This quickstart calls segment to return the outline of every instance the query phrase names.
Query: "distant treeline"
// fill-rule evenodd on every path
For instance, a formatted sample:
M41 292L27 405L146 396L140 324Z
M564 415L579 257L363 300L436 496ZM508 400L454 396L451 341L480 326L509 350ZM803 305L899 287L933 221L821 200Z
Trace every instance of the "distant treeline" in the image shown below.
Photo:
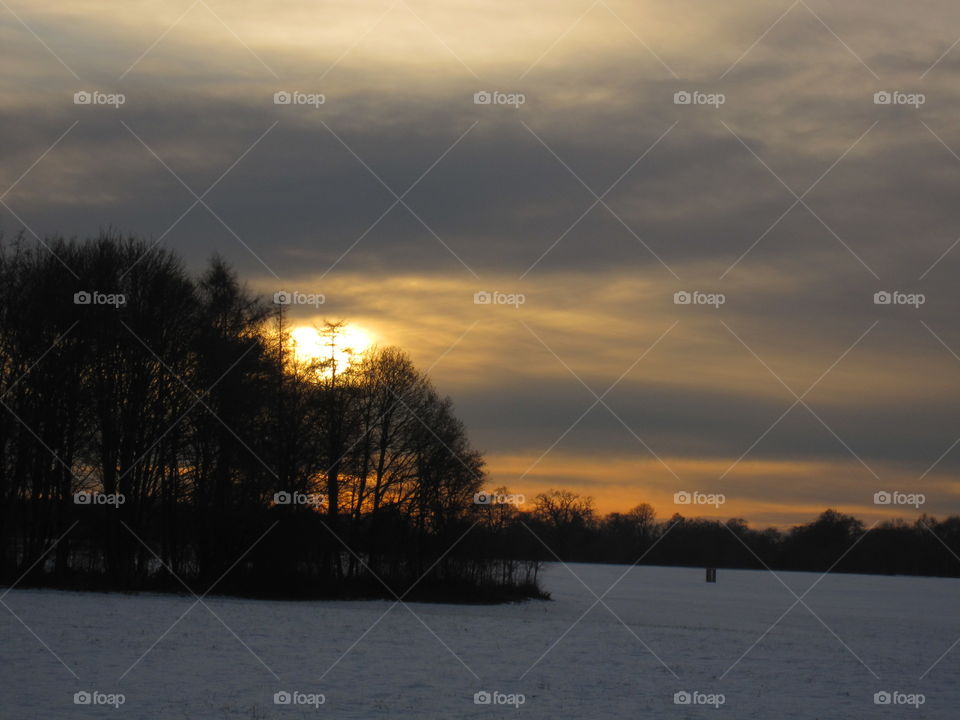
M469 442L450 402L398 348L376 348L351 359L339 345L342 323L327 323L321 330L330 354L306 362L293 354L286 306L250 294L224 262L215 258L198 278L190 275L174 253L141 240L105 234L86 242L49 238L38 245L18 239L0 243L0 582L126 590L149 589L301 597L369 596L494 601L542 595L537 585L538 562L513 553L473 499L484 483L483 459Z
M569 491L556 490L538 495L527 512L510 505L499 505L494 511L498 526L517 540L516 550L521 557L572 562L635 563L661 565L854 573L899 574L960 577L960 517L954 515L940 521L924 514L914 521L890 520L870 527L854 517L829 509L810 522L782 531L775 528L752 530L744 519L714 520L682 517L679 513L659 521L652 506L642 503L626 513L596 514L591 499ZM508 498L506 488L497 491Z

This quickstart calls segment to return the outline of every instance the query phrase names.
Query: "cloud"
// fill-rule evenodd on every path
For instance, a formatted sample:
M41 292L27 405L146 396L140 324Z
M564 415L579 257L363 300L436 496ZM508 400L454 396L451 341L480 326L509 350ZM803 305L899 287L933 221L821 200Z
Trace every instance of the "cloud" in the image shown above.
M811 489L856 502L826 480L826 470L847 464L876 483L852 452L882 476L917 477L946 451L933 473L955 471L960 330L955 329L960 211L951 193L960 175L960 134L953 125L960 97L952 82L960 51L948 53L960 10L946 1L929 4L922 16L897 3L796 6L771 29L781 11L750 0L704 10L701 3L596 5L585 16L579 3L446 2L313 4L290 1L255 7L138 7L84 0L65 5L44 0L18 12L61 62L8 13L0 21L6 71L0 81L0 121L7 149L0 163L0 191L12 212L0 209L0 230L86 235L108 226L162 240L197 267L215 250L226 256L265 294L284 286L325 293L324 312L362 324L385 342L406 347L456 401L478 444L493 456L541 453L592 401L612 384L674 323L678 325L611 390L607 403L655 451L687 463L711 457L726 468L802 393L826 373L806 399L820 418L799 405L752 450L749 459L808 469ZM591 482L620 493L598 457L650 458L618 420L599 405L560 444L561 451L595 464ZM790 513L775 484L757 488L744 510ZM72 94L83 89L126 94L121 108L76 106ZM475 306L472 293L483 290L525 294L522 308ZM682 290L724 294L721 308L675 306L673 294ZM922 308L874 305L874 292L924 293ZM875 105L878 90L924 93L920 107ZM478 90L523 93L519 107L473 104ZM277 90L324 94L318 106L273 104ZM723 94L720 106L674 104L677 90ZM809 510L817 498L804 495L790 501Z

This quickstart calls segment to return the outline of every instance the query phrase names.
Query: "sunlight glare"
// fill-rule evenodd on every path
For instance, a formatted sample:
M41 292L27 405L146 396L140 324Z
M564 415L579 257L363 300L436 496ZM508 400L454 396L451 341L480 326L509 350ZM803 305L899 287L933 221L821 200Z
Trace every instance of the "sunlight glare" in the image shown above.
M295 357L302 362L323 361L330 357L329 341L313 325L295 327L291 332L291 339ZM351 324L343 327L337 336L334 354L338 368L342 369L358 359L373 343L371 335L361 327Z

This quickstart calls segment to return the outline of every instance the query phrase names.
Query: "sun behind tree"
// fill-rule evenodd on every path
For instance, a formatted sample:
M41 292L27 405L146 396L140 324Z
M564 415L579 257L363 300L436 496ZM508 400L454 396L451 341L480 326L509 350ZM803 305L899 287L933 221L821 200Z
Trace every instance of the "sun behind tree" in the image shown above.
M326 362L333 358L338 371L358 360L374 343L372 335L362 327L352 324L342 324L333 332L326 330L319 330L313 325L296 326L291 332L291 340L295 357L302 362Z

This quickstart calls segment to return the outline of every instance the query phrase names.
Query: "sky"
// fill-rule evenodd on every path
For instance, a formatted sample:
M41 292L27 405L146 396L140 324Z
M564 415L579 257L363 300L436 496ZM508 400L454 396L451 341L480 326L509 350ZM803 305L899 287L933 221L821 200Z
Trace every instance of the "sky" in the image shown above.
M178 251L195 270L216 252L227 258L255 291L323 294L324 305L291 307L297 324L344 318L381 344L403 346L453 402L486 461L490 484L532 497L549 487L589 494L604 513L649 501L659 513L746 518L755 526L802 523L829 506L872 520L960 512L960 447L959 205L960 6L950 2L746 2L578 0L353 0L349 2L158 0L121 4L92 0L0 1L0 231L85 237L107 227L152 239ZM679 491L723 494L724 505L678 506ZM923 504L877 505L879 491L922 494Z

